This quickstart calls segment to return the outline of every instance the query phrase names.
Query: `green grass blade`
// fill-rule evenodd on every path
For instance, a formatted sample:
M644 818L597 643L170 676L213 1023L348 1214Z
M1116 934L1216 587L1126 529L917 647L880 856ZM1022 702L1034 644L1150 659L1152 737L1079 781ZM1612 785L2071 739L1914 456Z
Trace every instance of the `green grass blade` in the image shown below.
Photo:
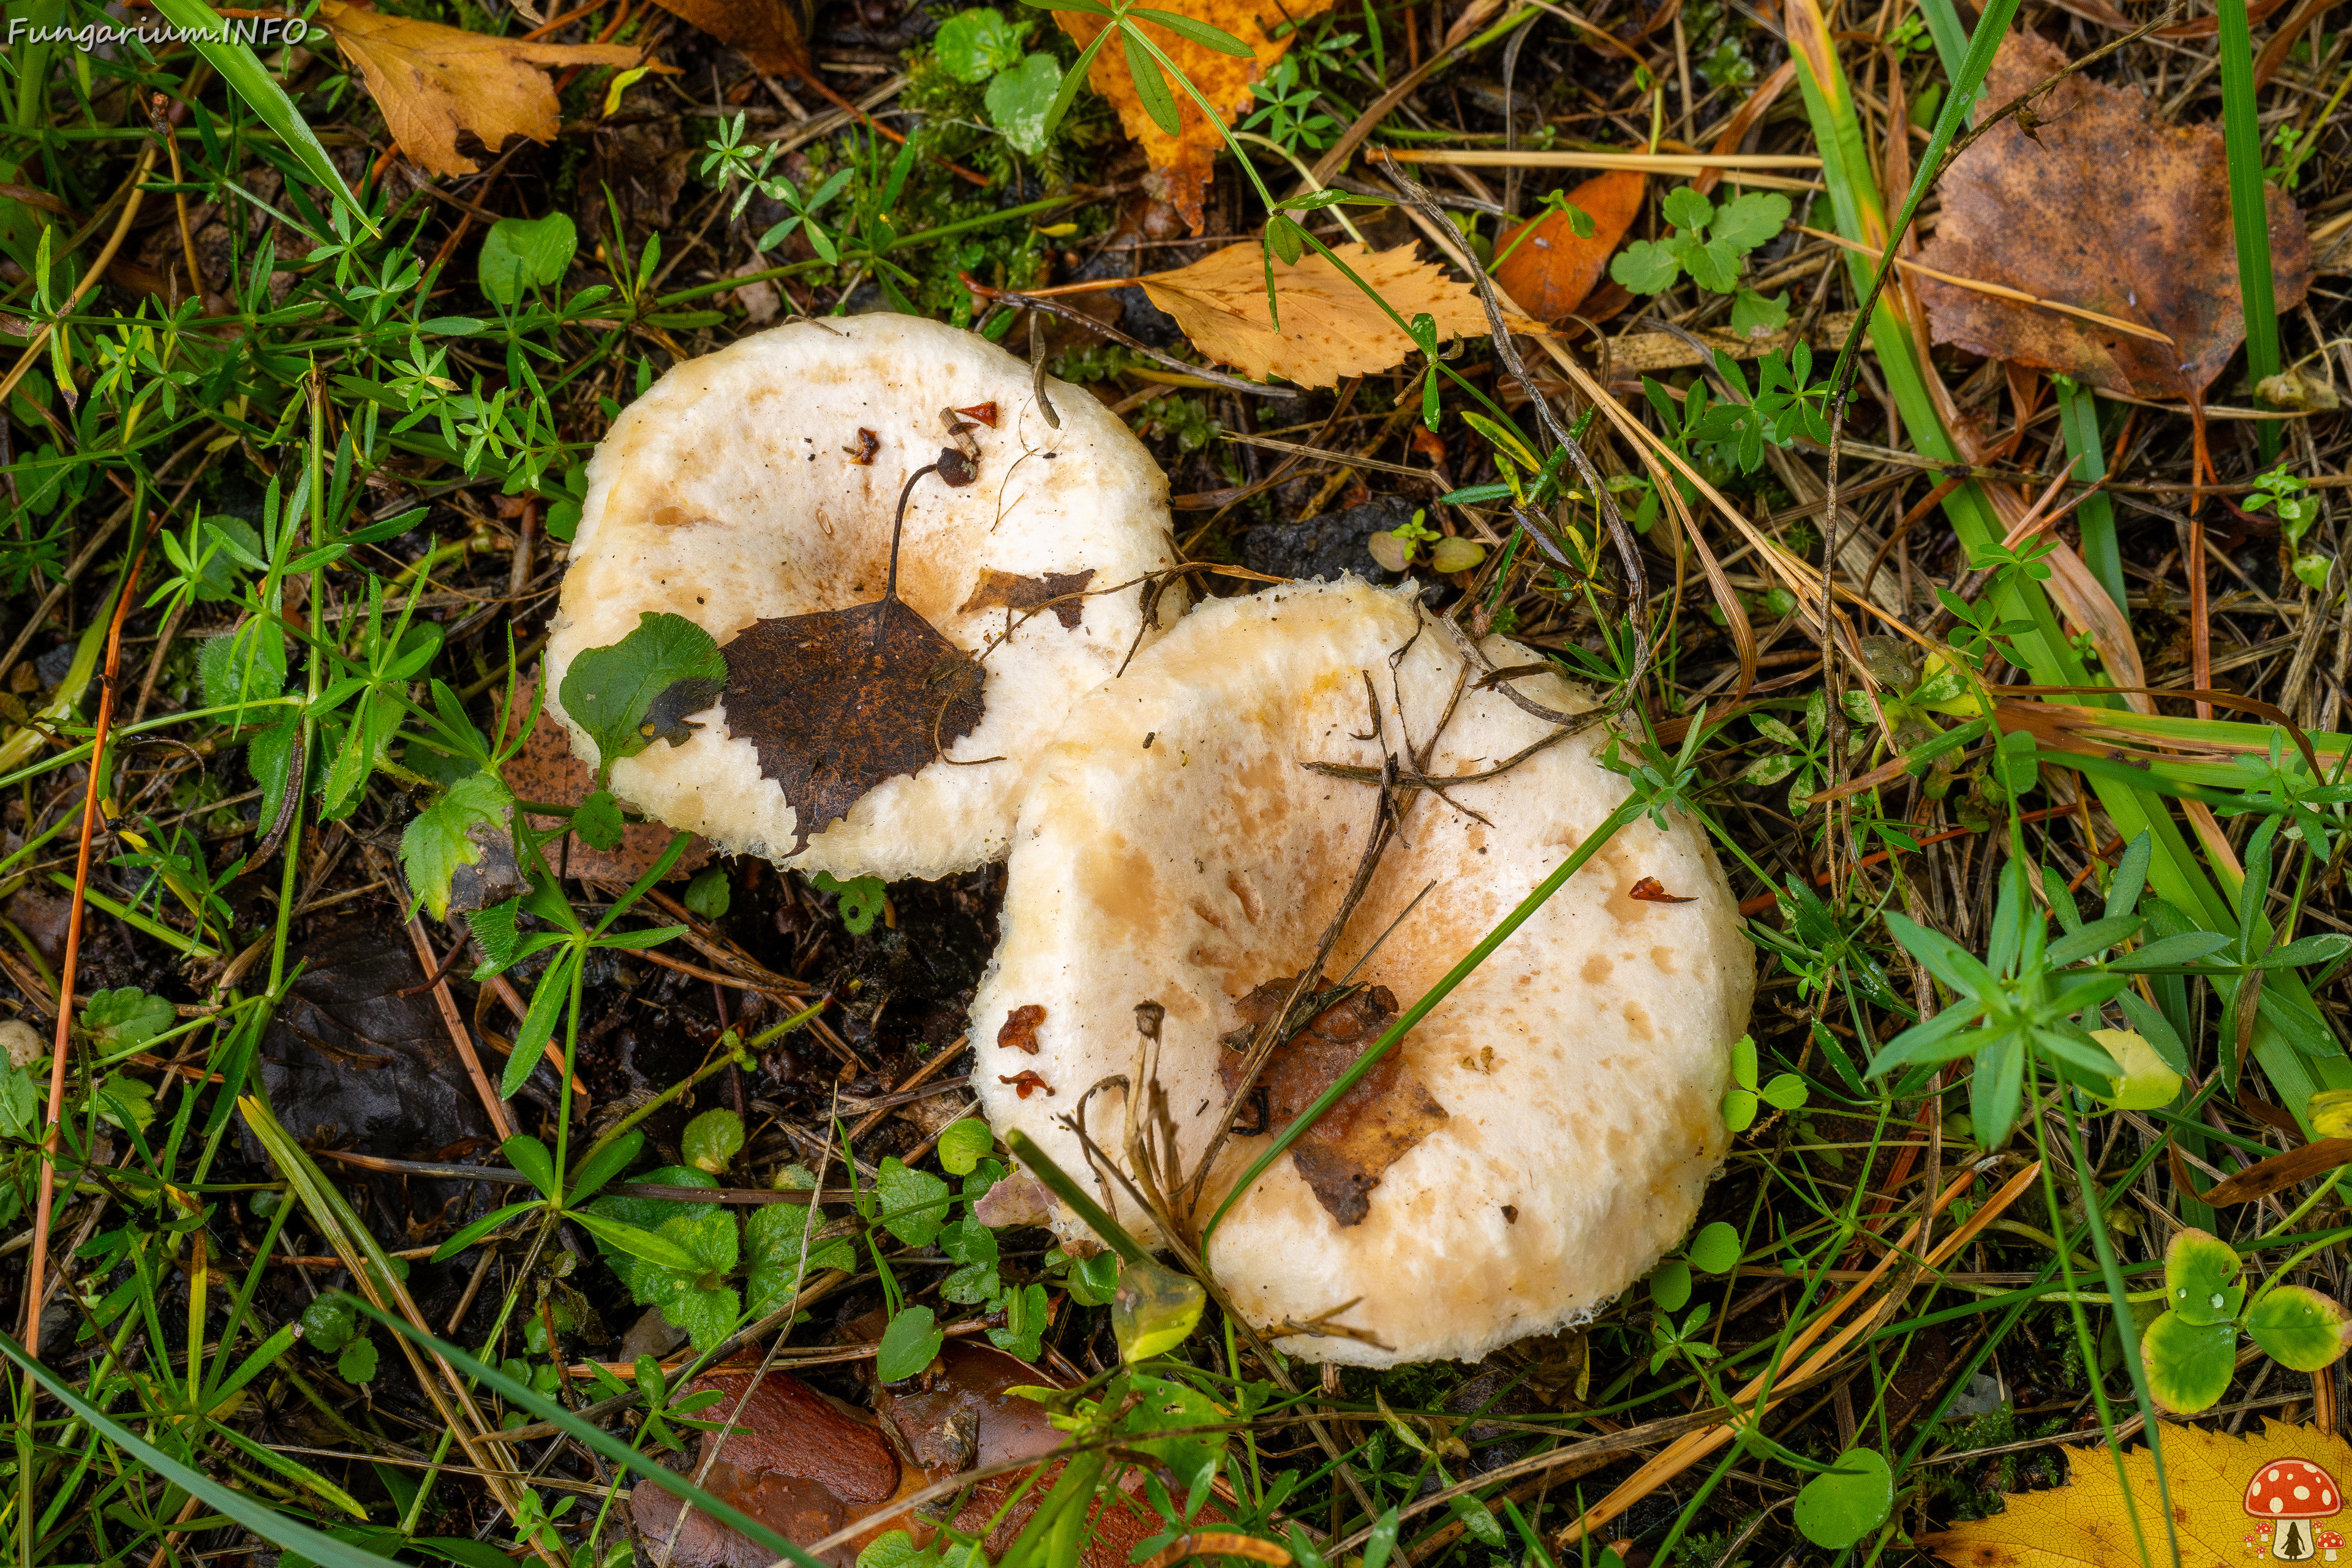
M1633 796L1622 804L1500 922L1400 1016L1330 1086L1273 1139L1229 1191L1201 1233L1203 1247L1232 1207L1320 1116L1370 1071L1372 1066L1549 900L1586 863L1612 839L1618 830L1640 817L1647 807L1640 796Z
M2068 456L2074 460L2074 479L2084 484L2095 484L2106 477L2108 470L2100 437L2095 393L2067 376L2053 375L2052 380L2056 395ZM2081 553L2086 565L2127 617L2126 585L2123 574L2114 507L2111 499L2104 492L2087 496L2074 510L2081 534Z
M197 1498L213 1511L226 1516L281 1550L293 1552L326 1568L401 1568L398 1563L345 1542L274 1510L248 1492L232 1489L154 1447L79 1395L71 1385L26 1354L12 1338L0 1333L0 1352L102 1437L156 1476Z
M173 24L192 34L192 47L209 63L270 130L280 137L315 183L334 195L370 236L379 233L364 207L351 192L305 119L247 43L236 39L222 18L205 0L156 0L156 6Z
M2231 206L2242 304L2249 378L2257 384L2280 371L2280 353L2255 85L2253 81L2250 24L2246 0L2218 0L2219 59L2224 111L2224 131ZM2260 421L2255 430L2263 462L2275 458L2280 442L2276 422Z

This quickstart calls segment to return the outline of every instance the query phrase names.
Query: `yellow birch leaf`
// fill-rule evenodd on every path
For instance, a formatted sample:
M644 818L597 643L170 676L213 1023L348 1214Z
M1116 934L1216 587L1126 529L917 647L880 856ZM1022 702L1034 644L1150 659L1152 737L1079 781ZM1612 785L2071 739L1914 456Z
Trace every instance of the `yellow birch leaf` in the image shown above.
M488 149L498 150L510 133L551 142L560 128L559 100L541 67L635 64L643 51L621 45L553 45L495 37L354 7L336 0L321 0L318 16L351 64L361 72L392 136L407 157L428 173L455 175L477 172L478 164L457 151L457 133L470 130Z
M1328 7L1329 0L1312 0L1281 8L1246 4L1242 0L1153 0L1152 6L1217 26L1252 48L1253 58L1225 55L1181 37L1160 24L1139 20L1137 26L1218 110L1225 124L1233 124L1253 103L1250 85L1272 68L1290 48L1295 30L1276 40L1265 30L1286 15L1299 25ZM1173 137L1161 130L1142 107L1121 42L1114 37L1097 53L1087 75L1091 86L1118 110L1125 132L1144 149L1151 172L1146 185L1151 195L1174 205L1197 236L1203 230L1203 194L1223 137L1179 82L1166 82L1177 106L1179 131ZM1062 27L1083 47L1108 25L1105 18L1080 12L1055 12Z
M1309 252L1295 265L1274 262L1275 286L1279 298L1281 331L1272 330L1262 252L1254 242L1222 248L1193 265L1141 279L1151 301L1173 317L1200 353L1254 378L1279 375L1304 386L1335 385L1341 377L1387 371L1415 352L1412 342L1379 306L1323 256ZM1488 321L1472 288L1450 279L1437 264L1417 260L1412 243L1377 253L1358 243L1333 247L1336 255L1408 322L1424 312L1435 321L1440 340L1486 336ZM1533 322L1515 318L1514 330L1540 331Z
M2161 1437L2173 1523L2182 1563L2324 1561L2346 1552L2345 1497L2336 1478L2352 1474L2352 1445L2313 1428L2266 1421L2262 1435L2237 1438L2197 1426L2166 1424ZM2141 1562L2129 1511L2135 1510L2151 1563L2170 1562L2162 1503L2150 1451L2141 1445L2123 1453L2124 1483L2119 1484L2114 1453L2095 1446L2066 1449L2069 1484L2053 1490L2011 1495L2001 1514L1916 1538L1916 1545L1950 1563L1979 1568L2118 1568Z

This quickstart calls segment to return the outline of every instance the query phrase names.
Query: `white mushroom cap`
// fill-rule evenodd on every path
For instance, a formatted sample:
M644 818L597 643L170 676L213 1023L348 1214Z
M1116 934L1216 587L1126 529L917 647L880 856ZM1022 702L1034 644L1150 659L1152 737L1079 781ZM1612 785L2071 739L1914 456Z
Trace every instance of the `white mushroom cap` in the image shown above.
M1208 603L1076 708L1039 769L1016 828L999 951L971 1010L983 1107L1000 1133L1018 1127L1092 1188L1077 1137L1056 1121L1101 1078L1136 1070L1138 1002L1165 1005L1158 1069L1188 1173L1232 1107L1216 1068L1246 994L1306 969L1354 875L1376 808L1372 787L1308 770L1310 761L1377 767L1365 677L1378 695L1388 743L1426 745L1465 669L1462 653L1411 596L1349 579ZM1246 1318L1266 1330L1323 1317L1369 1338L1277 1334L1286 1354L1368 1365L1482 1355L1503 1343L1578 1321L1636 1279L1684 1235L1728 1141L1719 1107L1752 995L1754 962L1724 875L1700 828L1685 817L1663 832L1645 817L1624 828L1397 1047L1404 1068L1445 1112L1382 1172L1360 1223L1341 1226L1286 1156L1235 1206L1210 1243L1209 1264ZM1596 724L1491 780L1446 789L1491 827L1427 793L1413 806L1324 970L1336 982L1403 914L1358 976L1411 1005L1627 797L1626 782L1594 761L1608 731ZM1433 777L1483 771L1556 731L1474 676L1426 767ZM1204 1217L1267 1140L1230 1139L1211 1179ZM1126 1108L1113 1088L1087 1106L1087 1131L1116 1157ZM1559 711L1588 710L1590 699L1547 674L1517 681L1520 692ZM1498 668L1534 662L1530 652L1496 637L1483 650ZM1114 1182L1113 1213L1147 1236L1150 1223ZM1643 877L1692 902L1659 903L1628 896ZM1024 1070L1055 1091L1018 1095Z
M1140 626L1140 589L1087 598L1020 619L1004 606L1076 585L1101 591L1173 564L1165 477L1136 437L1090 393L1049 382L1058 430L1035 405L1030 368L977 334L919 318L877 314L781 326L675 368L620 415L588 466L590 485L549 644L549 705L572 731L574 751L593 763L595 746L557 702L563 673L580 651L619 643L648 611L682 615L726 646L757 621L864 605L884 596L895 508L906 479L950 444L940 411L994 404L997 425L971 424L980 452L978 481L956 489L929 476L911 492L899 558L898 595L958 648L977 653L1017 619L1011 640L987 653L982 719L926 766L879 784L795 854L800 818L745 735L730 731L723 697L683 746L658 743L613 766L613 790L654 817L739 852L836 875L938 878L1002 857L1028 773L1076 697L1116 672ZM1160 614L1171 620L1183 598L1170 593ZM860 464L861 430L879 443Z

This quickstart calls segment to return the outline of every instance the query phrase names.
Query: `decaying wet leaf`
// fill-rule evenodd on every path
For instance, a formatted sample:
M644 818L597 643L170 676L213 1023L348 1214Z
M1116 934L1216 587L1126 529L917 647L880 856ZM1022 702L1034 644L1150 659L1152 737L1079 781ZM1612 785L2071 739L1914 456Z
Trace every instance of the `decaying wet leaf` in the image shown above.
M760 621L722 649L729 669L728 721L733 733L753 740L764 775L777 783L796 812L796 853L812 836L842 818L866 792L892 777L915 773L979 725L983 708L982 670L904 601L894 596L855 607Z
M2265 1556L2274 1522L2250 1519L2242 1505L2250 1485L2268 1464L2290 1458L2306 1459L2337 1479L2352 1473L2352 1445L2316 1429L2264 1420L2262 1435L2242 1438L2187 1424L2166 1423L2162 1431L2165 1489L2159 1490L2153 1459L2144 1444L2121 1453L2124 1479L2119 1485L2116 1455L2095 1445L2065 1449L2069 1483L2056 1489L2011 1494L2002 1513L1916 1538L1916 1545L1948 1562L1976 1568L2065 1568L2142 1562L2130 1517L2136 1511L2153 1559L2169 1562L2162 1505L2168 1495L2182 1563L2241 1563ZM2329 1520L2325 1528L2341 1529L2341 1520ZM2307 1531L2312 1521L2296 1521Z
M1227 247L1186 268L1152 275L1143 284L1151 301L1173 317L1202 353L1253 377L1282 376L1305 386L1336 385L1341 378L1388 370L1414 352L1414 345L1372 299L1319 254L1305 254L1296 265L1274 264L1275 287L1280 298L1281 332L1272 330L1262 251L1254 242ZM1354 244L1333 247L1335 254L1408 321L1424 312L1435 321L1440 340L1486 335L1487 320L1471 287L1453 280L1438 264L1418 260L1412 244L1379 252Z
M620 45L553 45L488 36L323 0L317 14L348 60L358 68L399 148L420 167L437 175L476 173L478 164L457 152L457 133L470 131L493 153L513 133L542 142L552 142L562 123L557 97L541 67L635 64L642 51Z
M1076 628L1081 624L1086 602L1078 596L1097 574L1091 568L1076 573L1049 573L1034 576L1024 576L985 567L974 590L960 608L960 614L997 606L1023 611L1060 599L1051 605L1063 628Z
M1939 342L2073 376L2111 392L2145 397L2199 397L2242 342L2243 327L2222 135L2212 127L2168 125L2139 93L2070 76L2034 108L2039 118L2032 139L2011 122L1994 129L1960 158L1939 185L1943 215L1921 260L1937 269L2154 327L2172 337L2174 345L2103 331L2067 316L1924 279L1917 283ZM2277 309L2289 311L2303 300L2310 280L2310 254L2303 216L2287 195L2266 189ZM2002 44L1980 101L1989 108L2004 104L2065 66L2063 51L2032 33L2012 33Z
M1138 26L1231 124L1251 103L1250 85L1273 68L1290 48L1295 33L1287 28L1279 39L1268 36L1267 26L1280 26L1285 16L1298 25L1325 9L1329 0L1312 0L1280 10L1246 4L1244 0L1167 0L1156 7L1217 26L1251 47L1253 58L1226 55L1183 37L1160 24L1139 20ZM1171 82L1180 130L1171 137L1147 113L1131 73L1128 53L1115 38L1097 53L1087 76L1091 85L1118 109L1124 130L1143 148L1151 170L1146 187L1179 210L1196 236L1203 231L1203 193L1223 140L1190 95ZM1106 26L1104 17L1063 9L1055 14L1066 31L1083 47Z
M740 52L761 72L776 76L807 76L811 63L799 22L789 0L656 0L664 8Z
M1556 322L1575 312L1606 275L1609 260L1639 213L1647 176L1636 171L1608 171L1577 186L1564 199L1591 218L1593 231L1588 237L1577 235L1570 212L1552 210L1506 234L1499 247L1510 252L1494 273L1496 283L1517 304L1542 321ZM1522 228L1528 230L1524 239L1517 239Z
M815 1542L888 1500L899 1489L900 1466L887 1438L874 1426L853 1417L797 1378L772 1373L762 1379L735 1420L738 1430L721 1441L714 1432L701 1436L699 1458L719 1447L703 1484L705 1489L795 1542ZM673 1568L768 1568L772 1556L743 1535L697 1510L690 1510L676 1543ZM632 1490L632 1508L639 1531L656 1540L667 1540L682 1504L657 1486L640 1485ZM723 1419L733 1413L750 1374L733 1373L699 1378L688 1392L719 1391L724 1400L701 1413L706 1419ZM822 1560L836 1568L853 1564L863 1538L826 1554Z
M2315 1178L2352 1162L2352 1139L2329 1137L2265 1159L2242 1170L2198 1196L2203 1203L2218 1207L2254 1201Z
M1666 891L1658 879L1653 877L1643 877L1637 879L1629 890L1628 896L1633 899L1645 901L1664 903L1685 903L1695 901L1692 897L1674 895Z
M1294 1166L1339 1226L1359 1225L1369 1213L1370 1194L1387 1168L1449 1115L1419 1079L1406 1071L1400 1053L1391 1049L1291 1146ZM1268 1058L1251 1099L1265 1096L1265 1131L1275 1131L1302 1112L1346 1071L1397 1016L1396 999L1385 987L1370 985L1329 1003ZM1263 983L1236 1004L1245 1026L1224 1037L1229 1049L1218 1065L1228 1095L1240 1089L1242 1068L1253 1036L1283 1006L1296 977ZM1255 1121L1250 1107L1235 1107L1238 1116Z
M997 1044L1000 1047L1016 1049L1031 1055L1037 1054L1036 1030L1045 1018L1046 1011L1043 1005L1031 1004L1013 1008L998 1032Z
M592 770L573 753L564 727L542 706L520 750L501 766L500 773L518 801L575 806L596 788ZM541 851L561 875L631 885L656 863L673 837L673 830L654 822L625 826L619 845L612 850L596 849L572 835ZM687 877L709 862L711 851L707 842L697 837L674 866L671 878ZM520 681L502 739L510 738L515 725L530 710L536 681ZM554 827L555 819L525 814L529 825L542 831Z

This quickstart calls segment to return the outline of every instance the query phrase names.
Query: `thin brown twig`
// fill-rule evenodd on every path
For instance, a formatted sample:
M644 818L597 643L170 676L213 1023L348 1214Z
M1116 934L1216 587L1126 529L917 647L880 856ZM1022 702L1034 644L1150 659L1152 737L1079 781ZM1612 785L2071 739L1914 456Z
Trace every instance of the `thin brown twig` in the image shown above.
M54 1199L56 1166L73 1016L72 1000L87 911L87 890L105 779L104 763L120 671L122 630L152 534L146 531L119 587L108 633L98 711L94 724L74 883L58 989L60 1000L57 1016L41 1158L39 1188L28 1267L23 1342L29 1354L37 1357L48 1237Z

